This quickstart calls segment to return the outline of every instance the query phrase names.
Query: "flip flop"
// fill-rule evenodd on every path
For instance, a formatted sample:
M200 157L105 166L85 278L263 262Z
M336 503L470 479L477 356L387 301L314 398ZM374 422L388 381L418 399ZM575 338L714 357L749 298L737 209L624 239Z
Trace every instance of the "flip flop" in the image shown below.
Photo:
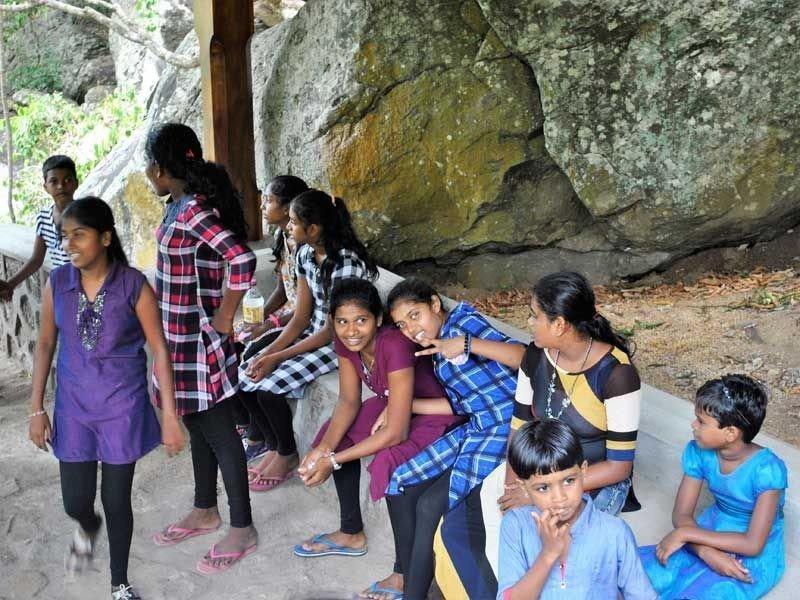
M281 478L275 477L265 477L261 475L256 479L249 483L249 491L257 493L269 491L293 477L294 471L291 471Z
M248 484L252 483L256 481L261 477L261 473L258 469L252 468L247 468L248 480Z
M240 552L224 553L216 553L216 544L214 544L209 551L208 555L202 558L196 565L196 570L203 574L209 575L223 572L227 570L240 560L256 550L257 544L251 546ZM217 566L215 566L209 562L218 559L231 559Z
M367 593L376 593L383 594L389 596L390 600L403 600L403 592L394 588L387 588L379 587L379 582L375 581L368 589Z
M175 545L189 538L209 534L218 530L220 526L212 528L185 528L179 527L174 524L170 524L167 528L154 534L152 538L154 543L159 546L168 546Z
M367 548L366 544L363 548L352 548L338 545L331 541L327 534L318 534L311 539L310 543L315 544L315 543L324 545L327 549L319 551L314 551L305 549L302 544L294 545L294 554L301 557L316 557L333 555L348 556L356 557L365 555L367 552Z

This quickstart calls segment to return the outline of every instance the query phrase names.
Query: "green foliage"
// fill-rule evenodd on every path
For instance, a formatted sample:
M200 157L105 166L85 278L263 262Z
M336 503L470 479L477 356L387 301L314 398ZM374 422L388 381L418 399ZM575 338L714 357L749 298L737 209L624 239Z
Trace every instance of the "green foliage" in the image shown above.
M15 209L20 222L30 224L39 208L50 200L42 190L41 164L51 154L66 154L75 160L79 178L83 180L105 155L121 141L129 137L144 118L144 107L138 103L132 90L124 91L117 90L88 112L58 94L44 94L34 95L27 106L21 107L12 121L15 161L23 166L16 173L14 185ZM5 173L0 173L0 188L4 187Z
M41 56L36 63L22 64L10 71L7 77L9 87L14 90L27 89L44 92L52 92L62 88L61 71L61 62L50 55Z
M141 17L144 22L146 29L151 32L155 31L158 26L158 14L156 9L158 0L135 0L135 10Z
M12 12L4 14L4 21L3 34L6 41L16 32L23 28L34 18L40 14L45 10L41 5L30 9L26 11ZM21 4L21 0L0 0L0 3L7 5Z

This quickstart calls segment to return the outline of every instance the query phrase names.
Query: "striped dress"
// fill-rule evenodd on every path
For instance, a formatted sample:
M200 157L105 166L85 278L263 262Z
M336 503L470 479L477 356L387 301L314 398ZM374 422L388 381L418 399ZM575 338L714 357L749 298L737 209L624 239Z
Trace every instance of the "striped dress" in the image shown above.
M641 385L637 372L626 353L613 347L601 360L581 373L570 373L558 368L550 404L552 415L559 415L565 395L569 394L570 404L559 417L578 434L586 460L591 464L608 460L633 461L640 413ZM446 516L435 541L436 559L436 580L445 598L452 600L459 598L491 598L496 594L501 513L496 502L504 492L506 466L504 462L486 478L480 491ZM549 353L531 344L524 355L518 377L511 429L516 430L527 421L542 419L546 417L548 389L556 366ZM604 489L614 494L619 486L619 495L612 504L621 507L629 485L627 481ZM601 490L592 490L591 495L595 498Z
M203 197L187 195L168 204L165 217L157 232L157 251L156 292L162 316L163 326L172 359L177 413L181 415L207 410L237 392L237 357L231 337L219 334L210 323L221 302L226 286L232 290L248 290L254 275L256 259L252 251L224 226L216 211L203 207ZM161 405L155 375L153 381L157 402Z
M49 207L40 209L36 216L35 223L35 234L43 240L53 268L60 266L69 262L69 257L64 251L61 244L61 236L53 220L54 205L51 204Z

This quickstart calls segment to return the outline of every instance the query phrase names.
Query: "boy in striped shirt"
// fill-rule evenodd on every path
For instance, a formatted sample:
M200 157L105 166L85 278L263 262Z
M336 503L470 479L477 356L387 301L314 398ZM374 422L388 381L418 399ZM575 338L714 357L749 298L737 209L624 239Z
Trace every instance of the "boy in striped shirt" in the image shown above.
M62 155L54 155L46 159L43 165L44 190L52 197L53 201L51 205L41 209L37 215L35 229L36 235L32 255L19 271L7 281L0 280L0 301L10 301L15 288L42 266L46 254L48 252L53 269L69 262L69 258L62 248L58 227L62 212L71 201L78 186L78 181L75 164L69 157Z

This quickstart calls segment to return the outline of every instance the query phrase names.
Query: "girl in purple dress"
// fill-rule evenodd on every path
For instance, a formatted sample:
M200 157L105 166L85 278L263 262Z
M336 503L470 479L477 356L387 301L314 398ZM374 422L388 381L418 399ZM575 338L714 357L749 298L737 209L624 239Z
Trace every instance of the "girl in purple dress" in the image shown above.
M359 278L347 278L336 284L331 295L330 307L335 335L334 345L339 364L339 401L330 420L324 424L298 470L307 487L321 485L333 474L340 505L341 522L339 531L316 535L293 549L296 555L306 557L331 555L360 556L367 552L359 501L360 459L375 455L370 465L370 496L375 502L383 497L390 478L396 467L417 454L444 433L449 426L459 421L434 374L431 360L427 357L415 357L416 345L391 325L381 325L383 308L378 292L370 282ZM375 395L361 403L363 382Z
M89 197L75 200L65 209L61 221L61 237L71 262L52 271L43 292L40 331L36 352L31 398L30 439L44 451L48 441L60 463L62 495L66 513L79 523L65 563L71 572L82 570L91 558L102 520L94 509L98 461L102 471L101 494L109 539L112 600L137 600L126 575L133 525L131 490L136 461L163 441L170 456L184 447L184 437L176 415L173 391L172 369L155 296L143 274L129 266L114 226L112 209L100 198ZM148 392L145 343L149 344L162 391L162 424L160 428ZM56 367L56 385L53 427L43 406L46 383L58 339L60 343Z

